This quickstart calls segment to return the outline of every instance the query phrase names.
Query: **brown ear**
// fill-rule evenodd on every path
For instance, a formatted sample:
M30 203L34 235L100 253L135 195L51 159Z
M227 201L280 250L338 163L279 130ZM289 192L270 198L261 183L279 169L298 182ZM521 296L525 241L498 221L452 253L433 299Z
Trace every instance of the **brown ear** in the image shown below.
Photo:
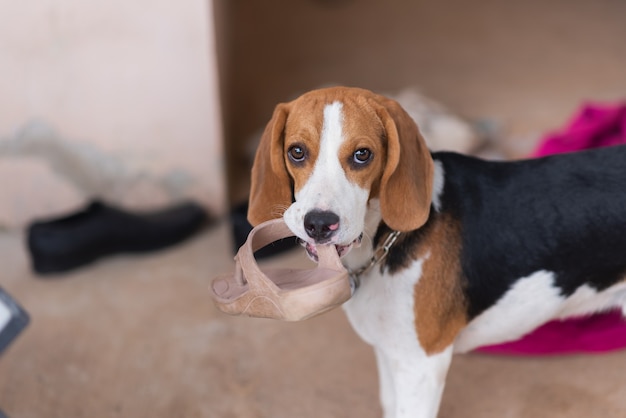
M292 202L291 182L285 165L283 145L284 139L283 133L288 113L289 104L279 104L275 109L272 117L265 129L255 156L254 163L251 172L251 188L249 200L248 219L253 226L265 221L281 217Z
M421 227L428 219L432 197L434 163L425 142L412 118L395 101L379 96L378 102L383 106L378 111L387 135L387 160L381 180L380 195L381 212L383 220L390 228L400 231L409 231Z

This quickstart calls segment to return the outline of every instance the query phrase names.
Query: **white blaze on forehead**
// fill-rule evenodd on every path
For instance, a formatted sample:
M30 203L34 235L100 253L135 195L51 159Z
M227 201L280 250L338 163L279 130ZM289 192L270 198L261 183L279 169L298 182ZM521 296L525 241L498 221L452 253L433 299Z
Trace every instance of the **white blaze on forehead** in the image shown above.
M350 242L355 239L362 233L367 201L370 193L348 179L345 171L341 164L339 153L341 147L349 133L343 132L344 121L343 106L341 102L336 101L325 106L323 110L323 122L320 137L319 153L313 167L311 175L304 185L295 192L296 200L284 214L284 219L292 231L301 238L307 238L302 225L304 216L312 210L332 211L340 217L340 223L339 230L334 238L338 243Z
M339 150L344 140L343 125L343 104L339 102L335 102L325 106L323 112L323 123L320 138L320 145L319 154L314 167L312 178L313 182L308 182L324 187L333 187L332 183L328 184L327 178L334 178L334 181L341 181L346 178L344 169L342 167L339 160ZM323 205L328 202L322 202ZM331 196L326 197L331 198Z
M322 130L320 136L320 144L319 153L311 176L304 187L296 193L296 198L315 199L316 203L319 207L312 209L330 210L331 202L339 196L334 196L334 192L341 183L347 183L346 174L339 160L339 150L344 140L342 103L337 101L325 106L323 112L323 121Z
M323 113L323 123L321 135L321 149L332 155L337 156L339 148L344 139L343 136L343 111L342 113L343 104L339 102L333 102L332 104L325 106Z

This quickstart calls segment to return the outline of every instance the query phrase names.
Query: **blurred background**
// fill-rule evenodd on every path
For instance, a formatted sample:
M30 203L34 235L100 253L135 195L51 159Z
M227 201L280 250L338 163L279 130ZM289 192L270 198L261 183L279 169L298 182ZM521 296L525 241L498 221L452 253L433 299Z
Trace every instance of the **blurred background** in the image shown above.
M257 138L278 102L287 101L310 89L337 84L364 87L415 104L416 117L445 114L472 130L471 143L457 141L452 148L497 158L521 158L531 153L542 136L563 126L585 102L615 103L626 98L626 3L618 0L493 1L255 0L122 1L34 0L27 2L0 0L0 277L0 284L31 313L32 323L0 358L0 407L9 417L380 417L374 359L370 349L354 335L340 309L299 324L226 317L212 306L207 289L212 275L232 269L232 236L228 219L229 208L247 200L250 164ZM472 355L455 358L442 406L441 417L626 417L624 353L603 355L540 359ZM152 209L190 197L204 205L218 222L189 241L168 250L141 256L119 255L77 270L43 280L31 271L23 233L29 222L76 209L95 196L129 209ZM267 264L299 263L299 254L289 253L272 258Z

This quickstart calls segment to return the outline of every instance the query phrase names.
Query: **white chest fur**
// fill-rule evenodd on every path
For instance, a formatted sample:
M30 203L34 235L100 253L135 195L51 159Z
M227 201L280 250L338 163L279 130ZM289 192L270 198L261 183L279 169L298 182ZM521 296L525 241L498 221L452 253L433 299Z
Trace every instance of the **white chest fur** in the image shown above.
M375 346L390 344L401 347L417 345L421 351L417 339L417 334L415 329L414 304L414 288L422 274L423 259L415 261L409 268L403 270L397 274L391 275L385 271L381 272L380 266L376 266L361 278L360 286L350 300L344 304L344 309L353 327L362 339ZM354 269L365 264L372 254L372 243L367 241L373 239L380 221L380 212L378 200L372 200L369 204L365 225L365 237L362 247L353 249L345 258L344 262L350 269Z
M418 260L410 268L403 270L400 274L392 276L380 272L377 266L361 280L361 284L352 299L343 305L349 319L358 334L367 342L373 345L379 345L387 342L399 345L413 345L406 342L417 341L417 336L415 331L413 290L421 275L423 260Z
M360 337L374 347L379 372L380 388L380 396L385 418L432 418L436 416L445 383L445 379L452 355L451 347L438 354L428 356L420 345L415 326L414 293L415 286L421 277L424 259L419 259L397 274L392 275L380 272L379 268L375 268L361 279L361 284L351 299L343 305L353 327ZM362 258L355 253L352 258Z

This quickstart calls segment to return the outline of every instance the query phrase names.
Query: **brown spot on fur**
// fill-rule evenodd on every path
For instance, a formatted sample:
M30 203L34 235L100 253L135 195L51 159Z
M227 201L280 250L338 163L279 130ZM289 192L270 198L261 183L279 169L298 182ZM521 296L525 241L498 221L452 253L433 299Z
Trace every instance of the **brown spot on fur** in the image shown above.
M421 227L428 221L431 202L434 168L434 164L423 137L413 119L395 101L379 96L377 100L379 107L377 112L383 124L387 140L387 161L381 178L380 191L380 204L382 217L386 224L395 230L402 231L410 231Z
M264 221L280 217L291 202L291 196L290 179L287 172L283 155L283 135L284 125L290 108L290 104L280 104L276 108L271 119L268 123L261 138L252 169L251 181L250 202L248 213L248 218L251 224L255 226Z
M294 189L296 192L305 185L312 173L319 153L319 140L312 140L310 136L299 135L285 141L284 154L285 163L289 174L293 181ZM299 163L295 163L289 160L288 151L291 147L297 145L305 148L307 156L304 162Z
M283 146L283 155L288 172L293 181L294 189L296 192L305 185L312 172L319 153L320 143L319 138L322 128L322 118L324 102L317 100L308 100L308 106L295 106L287 119L285 129L285 140ZM294 145L302 146L306 149L307 155L306 160L302 163L295 164L289 160L287 152Z
M460 331L468 323L460 262L460 255L461 247L459 222L446 214L436 214L420 244L418 251L419 257L426 257L422 270L422 276L414 287L414 298L415 326L420 343L428 354L434 354L442 351L452 343Z
M386 159L386 149L380 137L367 136L369 137L358 137L345 141L341 148L339 157L343 168L349 181L363 189L368 190L372 193L372 185L381 177ZM355 151L365 148L369 149L372 154L372 158L370 162L362 166L356 165L353 161Z

